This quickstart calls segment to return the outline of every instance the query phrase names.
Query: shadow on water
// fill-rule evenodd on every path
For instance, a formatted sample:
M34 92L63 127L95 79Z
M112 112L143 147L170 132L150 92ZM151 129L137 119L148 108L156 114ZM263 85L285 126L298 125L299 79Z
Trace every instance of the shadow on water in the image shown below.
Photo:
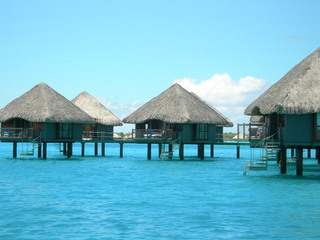
M254 178L258 180L257 181L265 179L268 180L272 179L279 180L301 181L319 181L320 179L320 165L316 164L311 164L309 165L304 165L303 168L303 175L301 176L297 176L296 174L296 170L295 166L287 166L287 173L285 174L281 174L280 172L280 168L276 165L271 166L268 170L262 171L249 171L244 177Z

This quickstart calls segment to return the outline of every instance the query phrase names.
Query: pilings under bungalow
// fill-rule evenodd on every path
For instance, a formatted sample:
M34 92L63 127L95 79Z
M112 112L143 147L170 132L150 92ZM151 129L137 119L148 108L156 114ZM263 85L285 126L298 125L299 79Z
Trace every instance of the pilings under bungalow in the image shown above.
M240 158L240 145L249 145L245 143L238 144L240 143L214 143L216 144L210 143L188 143L180 142L179 145L178 152L178 156L180 160L184 160L185 156L185 150L184 152L185 145L197 145L197 157L202 160L204 160L206 156L205 155L205 146L208 145L210 146L210 153L209 157L212 158L214 157L214 146L217 145L231 145L236 146L236 158ZM147 159L150 160L152 159L152 145L154 144L158 145L158 157L161 158L162 151L163 145L167 144L168 146L168 153L169 153L167 157L170 159L174 158L173 157L172 152L173 154L173 144L169 143L161 142L163 143L158 143L154 142L154 143L149 142L147 143L143 143L147 145ZM120 144L120 157L123 157L123 146L124 142Z
M119 155L121 159L124 155L124 144L130 144L134 143L145 144L147 145L147 159L151 161L152 155L152 145L158 145L158 156L160 159L164 143L168 145L168 151L172 153L173 151L173 145L168 142L150 141L117 140L107 141L94 142L94 155L98 157L99 149L99 145L101 145L101 156L105 156L106 143L119 143ZM281 147L279 151L278 159L280 168L280 174L287 174L287 163L288 155L287 150L290 149L291 151L291 157L295 157L296 161L296 176L303 176L303 147L293 147L289 148L285 147ZM185 145L197 145L197 157L202 160L206 157L205 154L205 146L208 145L210 146L210 153L209 157L214 158L214 145L232 145L236 147L236 158L240 158L240 153L241 145L249 145L245 143L230 143L226 142L220 143L187 143L181 142L180 144L179 142L178 157L181 161L185 159ZM67 158L71 158L73 154L73 142L59 142L62 146L62 152ZM47 146L48 142L42 142L38 144L37 150L38 152L37 157L45 159L47 158ZM13 158L17 158L18 147L18 143L24 143L17 141L13 141ZM87 142L81 142L81 156L85 157L85 146ZM320 148L316 148L316 160L317 158L320 165ZM307 150L307 157L311 159L311 149L309 148L305 150ZM172 159L173 155L169 153L168 158Z
M280 168L280 173L282 174L286 174L287 172L287 163L288 158L287 153L287 149L291 149L291 158L295 157L296 161L295 160L296 166L296 175L298 176L302 176L303 174L303 160L304 160L303 156L303 152L304 148L300 146L296 146L298 147L292 147L288 148L284 147L281 147L279 152L278 159L279 164ZM316 154L315 158L318 160L318 164L320 164L320 148L315 148ZM307 148L307 158L310 159L311 157L311 148Z
M81 156L84 157L86 152L86 143L94 143L94 156L99 156L99 144L101 148L100 152L102 157L106 155L106 143L119 143L119 155L121 159L124 155L124 145L127 144L137 143L140 144L147 144L147 159L151 161L152 155L152 145L158 145L158 156L160 159L162 151L162 147L166 144L168 145L168 152L173 153L174 149L173 144L167 141L160 141L154 140L148 141L129 139L116 139L118 140L98 141L93 142L89 141L81 141ZM187 143L181 142L177 151L178 153L178 158L183 161L185 157L185 145L197 145L197 157L202 160L206 157L205 151L205 145L210 146L210 155L206 156L212 158L214 157L214 145L231 145L235 146L236 154L236 158L240 158L240 145L249 145L246 143L230 143L226 142L212 143L203 143L205 142L195 143L189 142ZM39 141L37 148L37 153L38 158L47 159L47 143L57 143L61 144L62 148L60 150L65 157L71 158L73 154L73 142L62 142L58 141L54 142L46 142L42 141L41 144ZM13 158L17 158L18 147L18 143L25 144L21 141L13 141ZM169 154L168 158L172 160L173 154L170 154Z

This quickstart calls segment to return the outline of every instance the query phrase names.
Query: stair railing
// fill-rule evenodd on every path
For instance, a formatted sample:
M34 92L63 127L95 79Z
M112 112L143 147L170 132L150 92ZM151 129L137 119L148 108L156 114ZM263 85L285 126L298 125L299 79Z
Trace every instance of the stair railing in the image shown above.
M172 141L170 141L172 142L168 144L164 144L162 146L160 157L161 158L172 157L174 151L180 147L180 137L176 139ZM172 145L172 149L173 150L169 151L169 146L171 144ZM167 147L168 149L166 149L166 145L167 145Z
M280 132L278 131L273 134L265 138L258 143L252 148L251 149L251 155L250 164L251 166L255 164L256 163L255 156L255 152L254 152L256 148L260 148L260 158L263 154L263 150L266 150L262 147L265 147L265 145L271 138L271 142L273 146L274 144L274 136L278 134Z

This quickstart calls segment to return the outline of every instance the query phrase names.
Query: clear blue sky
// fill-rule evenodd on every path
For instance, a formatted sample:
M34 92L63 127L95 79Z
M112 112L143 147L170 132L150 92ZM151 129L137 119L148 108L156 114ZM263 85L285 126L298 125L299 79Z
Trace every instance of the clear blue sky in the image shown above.
M249 76L264 80L263 89L277 81L294 66L320 46L320 0L269 0L264 1L192 0L149 1L91 0L84 1L74 0L37 1L33 0L1 0L0 5L0 69L1 89L0 108L41 82L45 82L67 98L71 99L84 90L105 102L120 119L129 113L133 102L144 103L168 88L175 80L184 78L195 79L195 85L209 79L215 74L228 74L235 85L242 78ZM222 112L233 121L240 120L225 112L221 106ZM246 104L256 97L251 94ZM215 106L215 102L209 102Z

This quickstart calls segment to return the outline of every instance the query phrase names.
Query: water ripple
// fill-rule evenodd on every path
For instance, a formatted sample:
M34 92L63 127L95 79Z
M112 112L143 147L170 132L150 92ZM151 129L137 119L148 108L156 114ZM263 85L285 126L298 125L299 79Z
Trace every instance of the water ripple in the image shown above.
M226 158L225 155L234 156L234 149L224 148L220 158L218 146L214 152L219 157L209 161L149 161L145 159L145 149L137 145L132 157L119 158L115 156L100 158L85 157L70 161L63 159L51 159L47 161L32 159L24 160L0 159L0 239L44 239L48 240L71 239L87 240L106 239L110 240L135 239L182 239L313 239L320 237L320 204L318 200L320 190L317 165L310 164L306 169L310 169L310 175L302 178L279 175L277 166L271 166L268 172L253 173L246 177L242 176L242 167L245 160L245 152L241 153L244 159Z

